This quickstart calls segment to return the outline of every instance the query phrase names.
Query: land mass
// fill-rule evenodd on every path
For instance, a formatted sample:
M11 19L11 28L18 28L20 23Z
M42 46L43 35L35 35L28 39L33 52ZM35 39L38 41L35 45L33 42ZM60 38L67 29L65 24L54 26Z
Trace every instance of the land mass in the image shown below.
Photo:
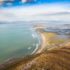
M31 56L27 56L24 58L14 59L9 61L5 63L0 65L0 70L70 70L70 39L68 38L67 40L65 37L65 39L58 36L59 35L53 32L45 32L44 29L40 28L37 28L38 33L39 32L41 39L41 45L39 49L37 50L36 54L30 55Z

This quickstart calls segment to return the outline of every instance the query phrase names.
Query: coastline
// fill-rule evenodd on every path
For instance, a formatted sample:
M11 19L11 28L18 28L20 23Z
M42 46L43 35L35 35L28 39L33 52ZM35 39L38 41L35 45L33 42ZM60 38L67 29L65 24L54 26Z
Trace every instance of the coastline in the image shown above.
M32 52L32 54L38 54L41 53L45 49L47 41L46 41L46 38L43 32L41 32L41 30L45 30L40 28L36 27L34 29L36 31L37 34L37 38L38 38L39 42L38 44L36 44L36 49ZM38 30L38 29L40 29ZM40 30L40 31L39 31Z
M39 47L39 49L37 50L36 54L40 53L45 49L46 45L46 39L43 33L39 31L39 35L41 39L40 38L41 41Z
M46 36L46 34L45 34L46 32L44 31L44 27L36 27L34 29L36 32L39 38L39 41L40 41L38 46L36 47L35 52L33 54L38 54L42 52L45 50L45 47L47 49L51 48L51 47L48 47L49 45L48 39L47 39L48 37ZM46 47L47 46L47 47Z

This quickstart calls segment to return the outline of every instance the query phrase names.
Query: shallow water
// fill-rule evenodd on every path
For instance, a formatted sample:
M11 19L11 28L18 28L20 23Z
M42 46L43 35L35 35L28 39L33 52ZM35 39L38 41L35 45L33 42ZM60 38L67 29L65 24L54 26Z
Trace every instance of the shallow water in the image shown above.
M15 58L19 57L21 57L19 58L26 56L24 55L29 55L30 54L35 50L36 46L36 44L38 44L37 34L31 29L32 27L27 24L22 23L19 23L15 24L1 24L0 27L0 63L5 61L6 60L11 59L9 58L17 57Z

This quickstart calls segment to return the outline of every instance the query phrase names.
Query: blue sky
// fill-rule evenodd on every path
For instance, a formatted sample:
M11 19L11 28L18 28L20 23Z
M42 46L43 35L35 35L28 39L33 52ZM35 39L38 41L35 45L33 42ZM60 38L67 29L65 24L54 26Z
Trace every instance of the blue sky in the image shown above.
M53 3L70 3L70 0L31 0L35 2L29 3L27 4L31 5L35 5L38 4L36 5L41 4L48 3L46 4ZM0 5L0 6L4 6L4 7L9 6L14 6L18 5L16 6L26 5L24 2L25 1L27 0L23 0L23 1L22 3L22 0L14 0L14 4L13 2L11 5L6 3L10 2L8 1L10 0L7 1L5 0L6 1L2 4L4 5ZM4 1L4 0L3 0L3 1Z
M50 3L57 2L70 2L70 0L40 0L38 1Z
M70 2L70 0L35 0L33 1L44 3L42 2L46 3L50 3L59 2ZM15 0L16 2L18 1L16 0Z

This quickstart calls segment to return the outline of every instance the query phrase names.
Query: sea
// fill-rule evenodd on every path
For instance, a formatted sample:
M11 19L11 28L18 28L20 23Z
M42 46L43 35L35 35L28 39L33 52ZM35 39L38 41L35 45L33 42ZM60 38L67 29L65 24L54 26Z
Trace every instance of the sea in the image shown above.
M21 23L11 23L9 24L0 24L0 63L4 62L12 58L13 58L17 57L15 58L21 58L25 56L33 54L36 50L37 49L36 46L38 47L39 43L39 40L38 35L34 29L33 31L33 27L30 25L26 23L27 24Z

